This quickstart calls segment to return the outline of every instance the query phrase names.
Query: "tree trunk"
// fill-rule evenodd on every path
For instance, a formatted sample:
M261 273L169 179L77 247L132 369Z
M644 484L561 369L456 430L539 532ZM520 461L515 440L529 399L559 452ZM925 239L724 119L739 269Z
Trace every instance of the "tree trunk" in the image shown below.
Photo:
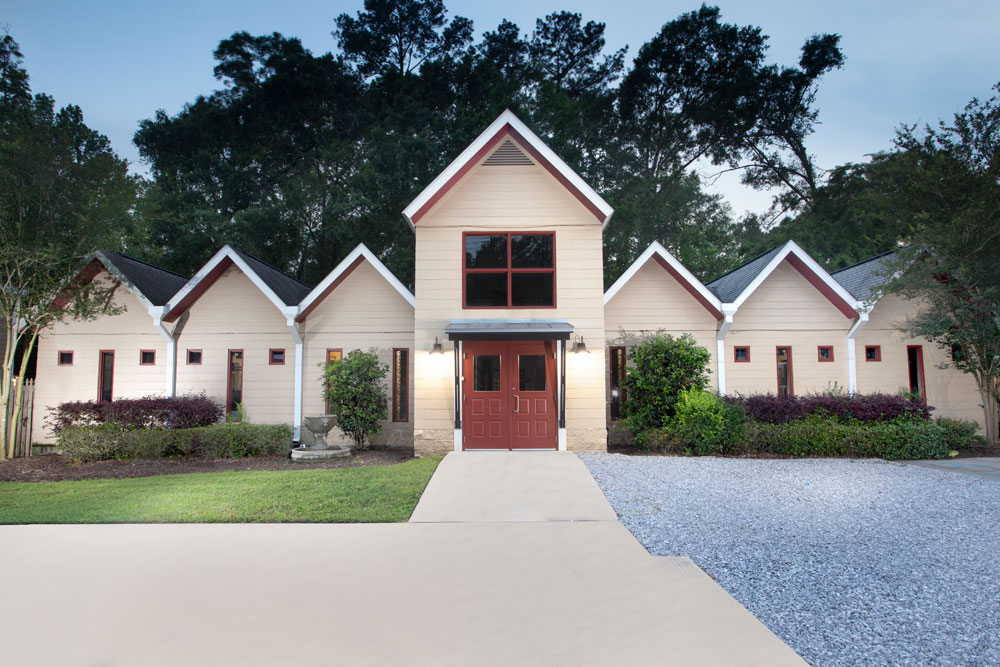
M18 425L22 409L24 378L31 355L36 344L38 335L36 330L32 335L22 357L13 395L14 404L11 418L7 430L7 438L8 458L13 458L16 450L16 442L18 431ZM30 448L30 434L28 434L28 448Z

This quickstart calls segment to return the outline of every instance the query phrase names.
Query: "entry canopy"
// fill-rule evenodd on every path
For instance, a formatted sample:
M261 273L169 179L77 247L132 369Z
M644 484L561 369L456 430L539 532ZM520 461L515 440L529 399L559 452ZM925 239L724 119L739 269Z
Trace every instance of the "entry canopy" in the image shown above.
M574 330L573 326L564 319L452 319L444 330L451 341L501 340L506 341L523 340L569 340Z

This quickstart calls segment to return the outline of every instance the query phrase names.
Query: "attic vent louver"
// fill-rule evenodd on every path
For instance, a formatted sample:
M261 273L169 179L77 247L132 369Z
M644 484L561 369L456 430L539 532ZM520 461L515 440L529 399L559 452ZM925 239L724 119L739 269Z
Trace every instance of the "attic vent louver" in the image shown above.
M534 164L510 139L506 139L483 163L484 166L512 166L527 165L529 166Z

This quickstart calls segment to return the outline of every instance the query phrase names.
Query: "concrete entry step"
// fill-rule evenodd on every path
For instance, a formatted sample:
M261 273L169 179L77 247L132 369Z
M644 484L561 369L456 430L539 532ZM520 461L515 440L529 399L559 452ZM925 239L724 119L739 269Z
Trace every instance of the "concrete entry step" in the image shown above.
M617 521L617 515L581 460L571 452L526 452L456 452L448 454L435 472L410 519L411 523L439 522L606 521Z

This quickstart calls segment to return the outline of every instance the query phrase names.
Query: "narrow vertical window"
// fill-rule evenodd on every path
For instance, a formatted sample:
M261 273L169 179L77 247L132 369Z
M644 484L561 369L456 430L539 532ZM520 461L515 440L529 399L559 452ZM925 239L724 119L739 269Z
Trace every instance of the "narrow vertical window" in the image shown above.
M909 388L910 394L919 395L922 399L926 399L924 371L922 353L922 346L918 345L907 345L907 352Z
M408 422L408 387L409 383L408 370L408 349L402 348L393 348L393 379L392 402L392 419L396 422Z
M326 351L326 363L328 363L342 359L342 349L338 348L328 348ZM324 402L326 414L330 414L331 408L329 400L325 400Z
M114 351L108 350L100 350L99 355L98 396L98 400L110 402L112 400L113 392L114 359Z
M609 361L610 377L610 417L612 421L616 421L620 419L625 398L625 394L623 386L626 373L626 348L619 346L609 348L610 357Z
M243 385L243 371L244 365L243 350L229 350L227 388L227 412L231 421L240 421L240 407L243 402L243 397L242 393Z
M776 347L777 374L777 392L778 396L793 396L792 352L791 347Z

